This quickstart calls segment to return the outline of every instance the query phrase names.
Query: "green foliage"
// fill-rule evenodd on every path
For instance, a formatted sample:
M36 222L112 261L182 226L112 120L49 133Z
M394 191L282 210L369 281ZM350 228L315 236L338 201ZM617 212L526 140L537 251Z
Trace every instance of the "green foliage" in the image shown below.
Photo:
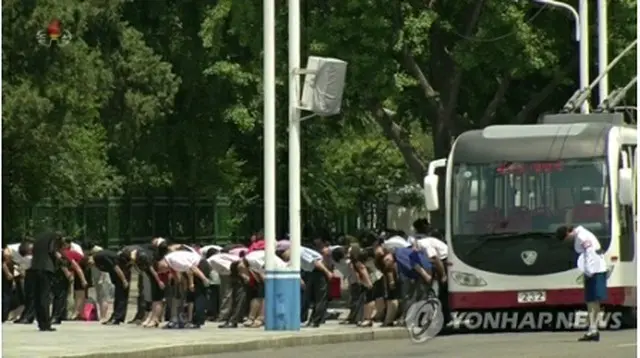
M230 230L240 230L262 200L262 1L214 1L16 1L3 2L3 145L5 205L15 209L5 223L21 221L22 210L46 198L71 204L109 195L150 195L170 193L185 196L228 197L231 214ZM429 160L446 155L454 137L466 130L496 123L525 123L535 120L539 113L558 109L576 88L577 61L572 22L564 12L523 1L443 0L378 1L362 0L311 0L303 2L302 60L309 54L337 57L350 62L342 114L336 118L303 122L303 204L328 216L357 210L368 202L385 199L388 192L420 181ZM287 7L277 4L277 41L278 191L281 204L286 199L287 87ZM610 55L616 54L635 37L634 0L610 2ZM38 46L34 35L56 17L74 37L69 46ZM629 56L610 74L611 88L625 85L636 71L633 56ZM592 60L592 74L597 72L596 60Z

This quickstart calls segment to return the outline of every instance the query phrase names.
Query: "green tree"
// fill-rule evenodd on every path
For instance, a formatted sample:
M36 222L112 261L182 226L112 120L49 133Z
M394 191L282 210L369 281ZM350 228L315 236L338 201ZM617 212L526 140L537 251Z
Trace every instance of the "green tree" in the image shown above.
M119 193L123 184L134 185L143 180L148 185L158 178L149 159L161 151L149 152L140 147L146 140L147 148L157 145L157 137L151 138L155 126L172 107L177 81L169 65L165 63L146 46L139 32L121 20L120 1L105 1L100 3L43 1L36 3L13 1L3 5L4 34L3 53L4 98L3 117L3 153L5 177L3 188L9 206L14 208L32 205L44 198L73 205L86 199ZM35 40L35 33L42 31L53 18L61 20L64 29L74 37L67 45L40 46Z
M61 6L57 7L52 3L50 7L15 1L3 5L3 75L4 82L3 131L3 167L4 171L3 192L10 210L26 204L31 204L45 197L63 201L77 202L86 197L103 195L115 191L121 182L117 172L107 163L106 148L106 133L100 122L100 108L107 103L113 79L110 71L102 60L99 51L79 41L69 46L39 46L34 35L47 24L53 11L72 17L73 12Z
M573 41L573 24L562 13L543 6L532 6L529 2L449 1L400 1L378 2L352 0L317 2L307 11L312 20L307 23L311 52L340 57L350 62L345 115L353 111L371 113L387 137L396 144L415 180L421 181L428 160L410 144L412 138L433 137L435 157L445 157L455 136L466 130L496 123L524 123L534 121L540 113L559 108L575 89L577 45ZM634 30L629 21L610 21L626 25L613 27L611 53L616 53L633 39ZM634 5L630 0L615 3L610 14L623 18L629 15ZM630 78L632 59L628 59L627 66L620 66L621 72L613 76L614 83ZM392 117L384 108L392 109L396 114Z

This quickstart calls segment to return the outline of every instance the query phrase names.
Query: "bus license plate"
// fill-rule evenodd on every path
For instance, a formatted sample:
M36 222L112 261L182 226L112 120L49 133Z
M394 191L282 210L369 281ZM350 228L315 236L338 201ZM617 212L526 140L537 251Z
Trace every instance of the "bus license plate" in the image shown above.
M518 303L536 303L545 302L546 300L546 292L544 291L525 291L521 292L518 292Z

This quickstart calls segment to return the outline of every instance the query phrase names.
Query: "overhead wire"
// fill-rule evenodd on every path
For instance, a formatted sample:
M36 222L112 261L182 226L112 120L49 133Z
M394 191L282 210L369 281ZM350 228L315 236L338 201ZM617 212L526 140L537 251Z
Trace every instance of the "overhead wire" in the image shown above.
M476 42L488 43L500 41L507 38L513 36L521 30L515 29L505 34L498 36L492 37L466 36L454 30L450 31L455 35L467 41ZM524 25L529 24L535 20L543 11L549 7L549 5L545 4L537 11L526 20L525 19Z

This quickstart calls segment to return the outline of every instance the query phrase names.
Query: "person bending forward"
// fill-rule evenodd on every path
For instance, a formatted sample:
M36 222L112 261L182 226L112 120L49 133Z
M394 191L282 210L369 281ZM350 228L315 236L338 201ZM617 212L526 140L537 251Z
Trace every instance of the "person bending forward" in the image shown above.
M194 313L192 322L186 325L186 328L200 328L205 322L205 315L207 302L206 289L209 284L208 277L212 268L204 258L200 255L194 252L188 251L175 251L166 255L163 259L158 262L158 273L171 271L186 274L188 290L187 300L193 302L194 308Z

